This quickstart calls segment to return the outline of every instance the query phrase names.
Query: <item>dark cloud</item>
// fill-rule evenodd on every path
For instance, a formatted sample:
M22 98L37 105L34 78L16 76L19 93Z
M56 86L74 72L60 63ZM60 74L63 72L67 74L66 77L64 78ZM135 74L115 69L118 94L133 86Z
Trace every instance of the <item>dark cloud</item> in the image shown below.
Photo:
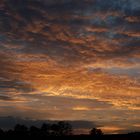
M55 123L59 122L57 120L53 121L47 120L36 120L26 119L22 119L18 117L17 118L13 117L9 117L11 116L7 117L0 117L0 124L1 128L6 129L13 129L14 127L17 123L26 125L26 126L30 127L32 125L39 127L42 127L40 126L44 123L48 123L53 124L51 123ZM91 130L90 129L97 126L94 122L90 121L86 121L82 120L76 121L78 120L68 121L66 120L67 122L71 124L74 129L87 129Z
M0 100L7 101L12 101L13 99L11 97L3 95L0 94Z
M28 83L22 82L24 81L12 80L13 81L9 80L11 81L6 80L2 80L4 79L0 80L0 89L4 91L4 89L8 90L6 89L12 89L18 92L30 92L34 90L30 84Z

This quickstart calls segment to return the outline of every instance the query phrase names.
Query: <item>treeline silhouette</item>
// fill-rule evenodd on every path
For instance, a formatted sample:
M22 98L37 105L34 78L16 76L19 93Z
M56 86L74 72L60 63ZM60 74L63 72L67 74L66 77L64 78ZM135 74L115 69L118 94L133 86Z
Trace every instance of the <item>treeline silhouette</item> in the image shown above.
M74 135L72 126L69 123L62 121L59 122L54 124L51 124L43 123L41 127L40 128L35 126L28 127L24 125L20 124L17 124L13 129L5 130L4 132L4 130L0 128L0 140L5 139L28 139L26 138L35 139L52 139L60 137L60 139L79 139L77 138L84 139L82 138L88 139L92 139L92 138L96 139L96 138L112 140L127 140L140 138L140 133L132 133L121 135L104 135L101 129L93 128L89 131L89 134L85 135Z
M39 128L35 126L32 126L28 128L28 127L24 125L18 124L13 128L15 129L12 129L5 131L1 129L0 130L0 137L12 137L16 138L20 137L24 138L22 137L37 137L41 138L41 137L43 138L53 136L70 136L74 135L73 133L73 129L71 124L68 123L63 121L59 121L58 123L52 124L43 123L41 127ZM102 131L99 129L94 128L89 131L90 136L91 135L95 135L98 136L103 135Z

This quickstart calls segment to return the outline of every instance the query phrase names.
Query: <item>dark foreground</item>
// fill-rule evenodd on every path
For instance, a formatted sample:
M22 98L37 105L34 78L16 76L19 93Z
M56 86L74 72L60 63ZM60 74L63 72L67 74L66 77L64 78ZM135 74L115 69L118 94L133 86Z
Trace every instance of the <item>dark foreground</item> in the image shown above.
M37 139L38 140L75 140L82 140L80 139L89 140L99 140L99 139L103 140L107 139L108 140L140 140L140 132L133 132L126 134L107 135L103 133L100 129L94 128L91 129L88 135L74 135L73 132L72 126L68 123L62 121L55 124L42 124L42 126L38 128L39 127L34 126L30 126L30 128L29 128L24 125L18 124L12 129L6 130L0 129L0 140L19 140L23 139L26 140L28 139L33 140Z
M0 140L12 139L15 140L28 139L32 139L47 140L54 140L52 139L56 140L54 139L59 140L59 139L62 140L76 140L80 139L81 140L81 139L88 140L101 140L99 139L104 140L140 140L140 135L134 135L125 134L121 135L110 135L96 136L84 135L80 135L64 136L49 136L43 137L45 136L31 136L27 135L29 136L21 135L8 135L2 136L1 135Z

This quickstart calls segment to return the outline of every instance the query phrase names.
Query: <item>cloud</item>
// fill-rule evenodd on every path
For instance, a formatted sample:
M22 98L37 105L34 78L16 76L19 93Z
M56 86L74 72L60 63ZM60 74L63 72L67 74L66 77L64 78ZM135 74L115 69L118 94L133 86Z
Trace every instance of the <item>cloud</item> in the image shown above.
M107 102L102 101L94 99L90 100L92 99L77 99L69 97L57 96L48 96L42 93L43 94L21 94L20 96L33 101L34 99L34 103L32 103L32 106L36 106L36 103L41 108L45 105L47 105L47 108L45 109L52 110L50 109L59 110L75 110L75 108L77 108L81 106L81 109L83 106L83 112L85 107L86 109L91 110L96 110L100 109L98 110L105 108L112 108L113 105ZM83 103L85 104L82 104Z
M0 6L0 76L1 102L0 107L3 111L2 114L14 114L16 113L22 116L34 116L37 118L44 118L44 116L52 119L63 118L72 119L77 118L77 110L81 115L81 119L85 118L92 120L92 119L103 118L98 111L104 110L108 109L116 115L111 109L114 108L114 110L123 109L136 111L139 110L139 106L140 78L139 74L140 66L140 26L139 13L140 2L137 0L110 0L106 1L102 0L83 0L79 1L69 0L62 0L58 1L54 0L2 0ZM35 110L39 105L39 111ZM5 107L5 101L8 101L7 104ZM65 110L68 114L63 114ZM104 114L108 114L106 110ZM95 114L95 118L91 117ZM43 107L45 104L46 108Z
M22 118L16 117L6 117L2 116L4 117L0 117L0 124L2 128L7 130L8 129L13 129L14 127L17 123L22 124L23 124L29 127L33 125L37 127L42 127L40 126L44 123L49 123L51 124L59 122L57 121L59 120L52 121L54 120L50 121L52 120L35 120ZM79 129L83 129L88 131L92 128L97 126L96 125L94 122L90 121L78 120L80 121L75 120L71 121L66 121L71 124L75 132L76 132L76 134Z
M2 80L0 82L1 87L0 85L0 88L4 90L5 89L11 89L12 90L13 89L19 91L28 93L26 92L30 92L34 90L32 87L31 85L30 87L30 84L20 81L16 80L18 81L14 80L16 81L12 80L14 81Z
M12 101L12 98L8 96L0 95L0 100L7 101Z

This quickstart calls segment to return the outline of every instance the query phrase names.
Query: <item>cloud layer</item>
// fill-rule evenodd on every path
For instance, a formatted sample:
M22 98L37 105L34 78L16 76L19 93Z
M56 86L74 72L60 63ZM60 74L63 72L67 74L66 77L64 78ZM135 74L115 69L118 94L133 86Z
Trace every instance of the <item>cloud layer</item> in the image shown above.
M1 115L15 115L41 119L70 119L68 120L82 119L106 123L112 119L113 129L119 132L118 127L125 129L129 126L136 126L135 120L139 120L140 112L139 96L140 90L140 4L139 0L106 0L108 1L100 0L27 0L1 0L0 5L0 102ZM130 113L127 121L123 119ZM120 121L114 125L116 118ZM122 121L127 125L121 127ZM77 112L79 113L80 118L77 118ZM131 118L132 114L136 118ZM38 112L35 108L39 108Z

